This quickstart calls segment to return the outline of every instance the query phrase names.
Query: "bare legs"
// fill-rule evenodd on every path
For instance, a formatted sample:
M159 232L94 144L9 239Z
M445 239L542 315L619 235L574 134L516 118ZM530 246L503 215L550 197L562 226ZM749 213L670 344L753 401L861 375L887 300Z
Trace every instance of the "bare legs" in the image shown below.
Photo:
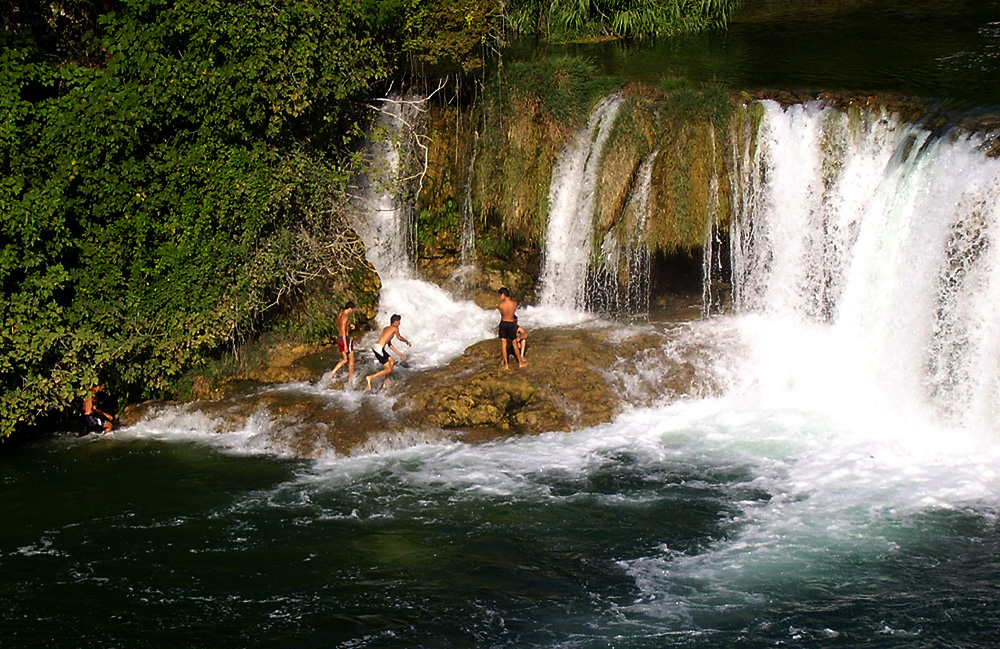
M505 369L509 369L508 357L509 357L509 348L513 348L514 354L518 361L518 366L522 368L527 366L527 362L524 359L519 345L515 341L511 341L505 338L501 338L500 341L501 345L502 363L502 367Z
M372 384L373 380L377 379L383 376L388 376L393 370L395 363L395 358L390 357L382 370L370 376L366 377L367 384L369 392L373 390Z

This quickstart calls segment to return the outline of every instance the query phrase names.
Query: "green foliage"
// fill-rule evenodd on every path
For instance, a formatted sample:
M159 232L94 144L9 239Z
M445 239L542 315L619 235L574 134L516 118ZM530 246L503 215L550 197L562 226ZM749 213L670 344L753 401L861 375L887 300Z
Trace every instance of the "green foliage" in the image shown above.
M439 209L422 209L417 217L416 230L416 238L419 252L429 248L443 247L452 250L458 250L460 245L461 229L461 213L459 204L453 199L449 198Z
M505 29L517 36L531 36L538 40L553 41L612 36L625 38L667 36L685 33L693 33L725 26L729 17L739 4L740 0L508 0L502 4Z
M370 85L390 72L374 21L361 2L326 0L312 1L126 0L92 22L101 41L66 41L83 35L45 20L31 20L5 35L0 64L0 221L4 235L0 250L0 438L42 413L72 404L101 376L115 378L117 393L131 400L165 394L178 376L259 325L261 315L308 279L349 274L362 261L363 247L346 225L345 185L349 172L345 147L364 129ZM65 58L51 60L46 49L56 40Z
M465 72L482 67L484 46L497 41L498 17L497 10L499 6L495 0L450 0L445 2L432 0L406 0L406 12L405 27L406 39L405 48L432 65L447 63L458 64Z
M508 39L531 37L537 42L552 42L593 38L638 38L693 33L724 27L741 0L393 0L381 4L380 15L385 22L390 15L396 20L404 14L405 49L431 65L447 64L468 72L482 66L485 53L500 50Z
M579 57L556 57L542 61L513 63L505 67L502 86L497 91L508 98L508 108L518 98L539 104L551 118L570 128L574 128L584 123L593 107L599 99L619 88L623 84L620 79L599 76L591 63Z
M475 245L477 250L485 256L497 259L509 259L511 253L514 245L508 240L490 237L484 237L482 238L477 238Z

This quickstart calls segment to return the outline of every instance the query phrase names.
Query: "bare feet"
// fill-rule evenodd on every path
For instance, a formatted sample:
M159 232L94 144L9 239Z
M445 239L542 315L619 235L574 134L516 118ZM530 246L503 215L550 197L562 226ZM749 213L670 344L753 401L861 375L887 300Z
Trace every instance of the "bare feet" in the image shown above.
M371 392L373 391L372 386L371 377L366 377L367 387L368 387L368 391Z
M523 361L519 363L519 368L524 368L528 366L528 363L525 361Z

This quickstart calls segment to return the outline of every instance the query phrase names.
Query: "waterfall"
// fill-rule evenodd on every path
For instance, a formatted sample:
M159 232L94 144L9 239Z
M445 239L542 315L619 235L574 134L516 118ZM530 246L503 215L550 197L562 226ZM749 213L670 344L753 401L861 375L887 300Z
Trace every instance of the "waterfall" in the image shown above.
M495 324L494 315L467 301L457 301L438 285L418 279L414 260L416 187L418 164L415 151L422 107L420 97L387 98L380 103L377 130L369 140L366 157L369 162L369 174L356 180L360 195L356 201L357 213L353 225L367 247L366 256L381 277L382 285L376 328L388 324L390 316L397 313L402 316L401 330L412 343L410 366L426 367L444 364L462 353L467 346L491 335ZM378 328L365 339L375 338Z
M472 180L478 149L479 134L477 130L474 134L471 156L466 169L466 178L463 189L462 206L461 246L460 250L462 267L466 267L475 264L475 227L473 209Z
M466 167L466 176L462 191L461 213L460 264L451 274L451 279L455 284L463 289L468 290L476 271L476 234L474 218L473 203L472 181L478 149L479 134L477 129L474 133L471 155Z
M597 267L591 268L588 274L586 292L589 304L594 310L617 314L648 314L651 278L650 254L645 244L650 214L650 193L653 165L659 151L657 149L640 163L637 173L635 185L629 194L623 231L609 230L601 243Z
M985 155L981 138L954 131L939 137L885 114L867 113L854 117L816 103L785 108L766 101L755 147L734 158L743 169L735 192L732 238L734 297L738 311L792 324L786 331L804 332L817 327L828 328L823 350L792 351L796 342L787 336L771 350L799 354L799 363L814 364L811 376L796 379L800 385L812 382L818 398L833 399L850 391L853 405L877 397L873 409L888 404L961 426L991 428L1000 422L1000 248L1000 161Z
M418 101L394 96L380 101L377 125L365 151L369 173L355 180L360 194L357 199L358 213L352 225L364 242L367 250L366 256L382 278L405 278L414 276L414 249L415 243L413 206L415 202L413 189L407 179L411 164L411 142L418 110Z
M706 219L707 231L703 247L702 267L703 289L702 293L703 315L711 314L714 306L721 305L724 298L715 290L716 283L723 276L722 251L717 220L720 187L718 166L713 165L713 171L709 186L708 215ZM709 131L710 135L712 159L716 159L716 139L714 126Z
M549 213L541 279L540 301L543 306L574 310L585 309L585 286L592 245L594 197L602 151L622 101L621 96L616 94L601 100L590 116L587 124L560 154L553 170L549 194Z

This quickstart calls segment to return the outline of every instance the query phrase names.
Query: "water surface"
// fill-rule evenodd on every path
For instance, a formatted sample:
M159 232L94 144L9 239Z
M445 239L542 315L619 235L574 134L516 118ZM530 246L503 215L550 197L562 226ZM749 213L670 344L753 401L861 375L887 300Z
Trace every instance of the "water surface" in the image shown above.
M590 58L606 72L646 83L658 83L663 77L682 77L698 81L716 81L737 89L777 89L810 92L827 91L892 93L971 106L1000 106L1000 0L873 0L854 2L748 2L745 9L736 13L727 32L664 40L587 45L575 44L552 48L551 54L574 54Z

